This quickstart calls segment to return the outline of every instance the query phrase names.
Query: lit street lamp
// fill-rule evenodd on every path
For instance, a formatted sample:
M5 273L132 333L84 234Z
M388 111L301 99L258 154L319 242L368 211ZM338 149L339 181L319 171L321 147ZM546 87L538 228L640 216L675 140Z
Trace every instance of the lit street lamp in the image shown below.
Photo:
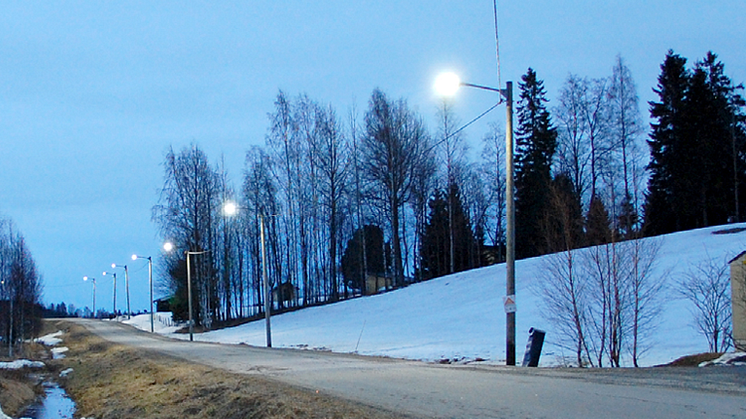
M112 263L111 267L114 268L123 268L125 272L125 283L126 293L127 307L128 319L130 319L132 315L130 301L129 283L128 274L128 269L127 265L119 265L115 263Z
M516 326L515 301L515 233L514 179L513 175L514 169L513 112L513 89L512 82L508 81L504 90L485 86L462 82L455 73L444 73L437 78L435 84L436 91L443 96L453 96L461 86L471 87L489 91L498 92L506 104L506 246L506 293L505 300L506 322L506 365L515 365L515 330Z
M116 273L111 272L112 277L113 275L113 312L115 320L117 319L116 304L117 287L116 280ZM103 276L106 276L108 272L104 271L106 272L103 272Z
M96 279L94 278L90 278L84 275L83 280L86 281L91 280L93 286L92 289L92 297L93 303L92 301L93 311L93 318L96 318Z
M196 252L188 251L184 251L186 258L187 279L188 297L189 327L190 341L193 341L193 322L192 295L191 278L190 259L190 255L197 255L207 253L209 252L209 250ZM168 252L172 251L174 249L174 245L170 242L164 243L164 250Z
M153 272L152 257L148 256L148 257L139 256L134 253L131 258L134 261L138 259L147 259L149 264L149 278L150 300L150 317L151 333L155 332L154 331L154 322L153 299Z
M262 259L262 271L264 294L265 327L266 331L266 345L268 348L272 348L271 333L271 310L269 284L268 282L266 258L265 244L264 221L265 215L260 212L260 236ZM230 217L234 216L238 213L239 207L233 202L226 202L223 207L223 214Z

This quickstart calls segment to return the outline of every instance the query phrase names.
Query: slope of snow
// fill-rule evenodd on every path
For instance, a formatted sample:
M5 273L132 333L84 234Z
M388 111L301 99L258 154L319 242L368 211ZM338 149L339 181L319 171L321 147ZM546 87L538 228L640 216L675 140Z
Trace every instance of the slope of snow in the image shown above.
M153 330L155 333L166 334L173 334L184 326L177 326L171 319L171 312L164 313L160 312L158 313L154 313L153 326ZM151 324L150 314L140 314L142 315L137 315L128 320L124 320L123 323L131 325L135 327L150 332Z
M502 298L505 294L505 265L501 264L460 273L413 285L397 291L279 315L272 318L272 339L274 347L290 347L347 352L431 361L460 359L471 360L479 358L493 362L505 362L505 317ZM673 287L691 267L708 259L726 261L746 248L746 232L719 235L712 232L738 227L745 228L746 223L682 232L645 240L661 240L661 247L653 276L666 276L668 282L667 301L661 314L659 327L650 340L651 348L642 356L641 365L654 365L669 362L684 355L708 351L706 340L692 327L692 317L688 302L677 297ZM517 361L521 362L530 327L547 331L541 365L554 365L563 352L555 343L557 338L552 326L541 316L543 303L530 286L541 274L545 262L542 257L517 261L516 266L517 314ZM195 340L264 346L266 337L264 321L257 321L242 326L195 335ZM140 316L131 322L149 331L149 316ZM160 333L171 333L171 328L161 328ZM181 338L185 335L171 335Z

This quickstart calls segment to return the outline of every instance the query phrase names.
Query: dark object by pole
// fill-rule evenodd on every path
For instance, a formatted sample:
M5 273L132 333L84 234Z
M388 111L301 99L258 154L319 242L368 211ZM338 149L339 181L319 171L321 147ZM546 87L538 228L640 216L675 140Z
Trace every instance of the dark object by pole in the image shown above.
M534 367L538 366L545 336L545 332L534 328L529 328L529 336L523 361L522 366Z

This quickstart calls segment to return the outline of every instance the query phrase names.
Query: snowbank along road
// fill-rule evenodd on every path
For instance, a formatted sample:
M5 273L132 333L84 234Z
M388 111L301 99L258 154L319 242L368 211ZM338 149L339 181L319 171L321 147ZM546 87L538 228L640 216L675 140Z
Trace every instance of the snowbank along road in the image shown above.
M687 418L746 418L746 367L730 367L699 369L675 368L655 368L639 370L579 370L437 365L383 358L374 358L332 353L178 341L143 332L119 323L79 320L87 328L107 340L141 349L153 350L189 361L239 373L258 374L284 382L415 417L440 418Z

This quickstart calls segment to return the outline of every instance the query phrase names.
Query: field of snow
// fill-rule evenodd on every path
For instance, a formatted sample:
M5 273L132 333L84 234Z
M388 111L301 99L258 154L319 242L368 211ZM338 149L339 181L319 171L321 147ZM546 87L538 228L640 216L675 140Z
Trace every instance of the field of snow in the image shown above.
M502 300L505 293L505 265L501 264L443 277L384 294L350 300L326 306L310 308L272 317L272 341L274 347L302 348L432 361L446 359L473 360L479 358L500 364L505 358L505 317ZM646 240L660 240L661 246L653 277L667 276L666 302L660 317L659 327L650 341L652 347L641 357L641 365L655 365L669 362L681 356L708 351L706 340L693 328L689 302L679 298L673 288L690 268L708 259L726 262L746 248L746 231L729 234L712 234L726 229L746 228L746 223L676 233ZM517 314L517 362L521 362L530 327L547 331L541 365L557 365L559 356L566 355L556 344L556 336L551 325L542 316L543 304L531 286L541 274L546 262L542 257L516 261ZM242 326L195 335L195 340L264 346L266 335L264 321L257 321ZM168 313L158 313L163 322L156 321L156 332L188 340L188 335L173 334L175 327L166 327ZM149 315L142 315L128 321L144 330L150 330Z

